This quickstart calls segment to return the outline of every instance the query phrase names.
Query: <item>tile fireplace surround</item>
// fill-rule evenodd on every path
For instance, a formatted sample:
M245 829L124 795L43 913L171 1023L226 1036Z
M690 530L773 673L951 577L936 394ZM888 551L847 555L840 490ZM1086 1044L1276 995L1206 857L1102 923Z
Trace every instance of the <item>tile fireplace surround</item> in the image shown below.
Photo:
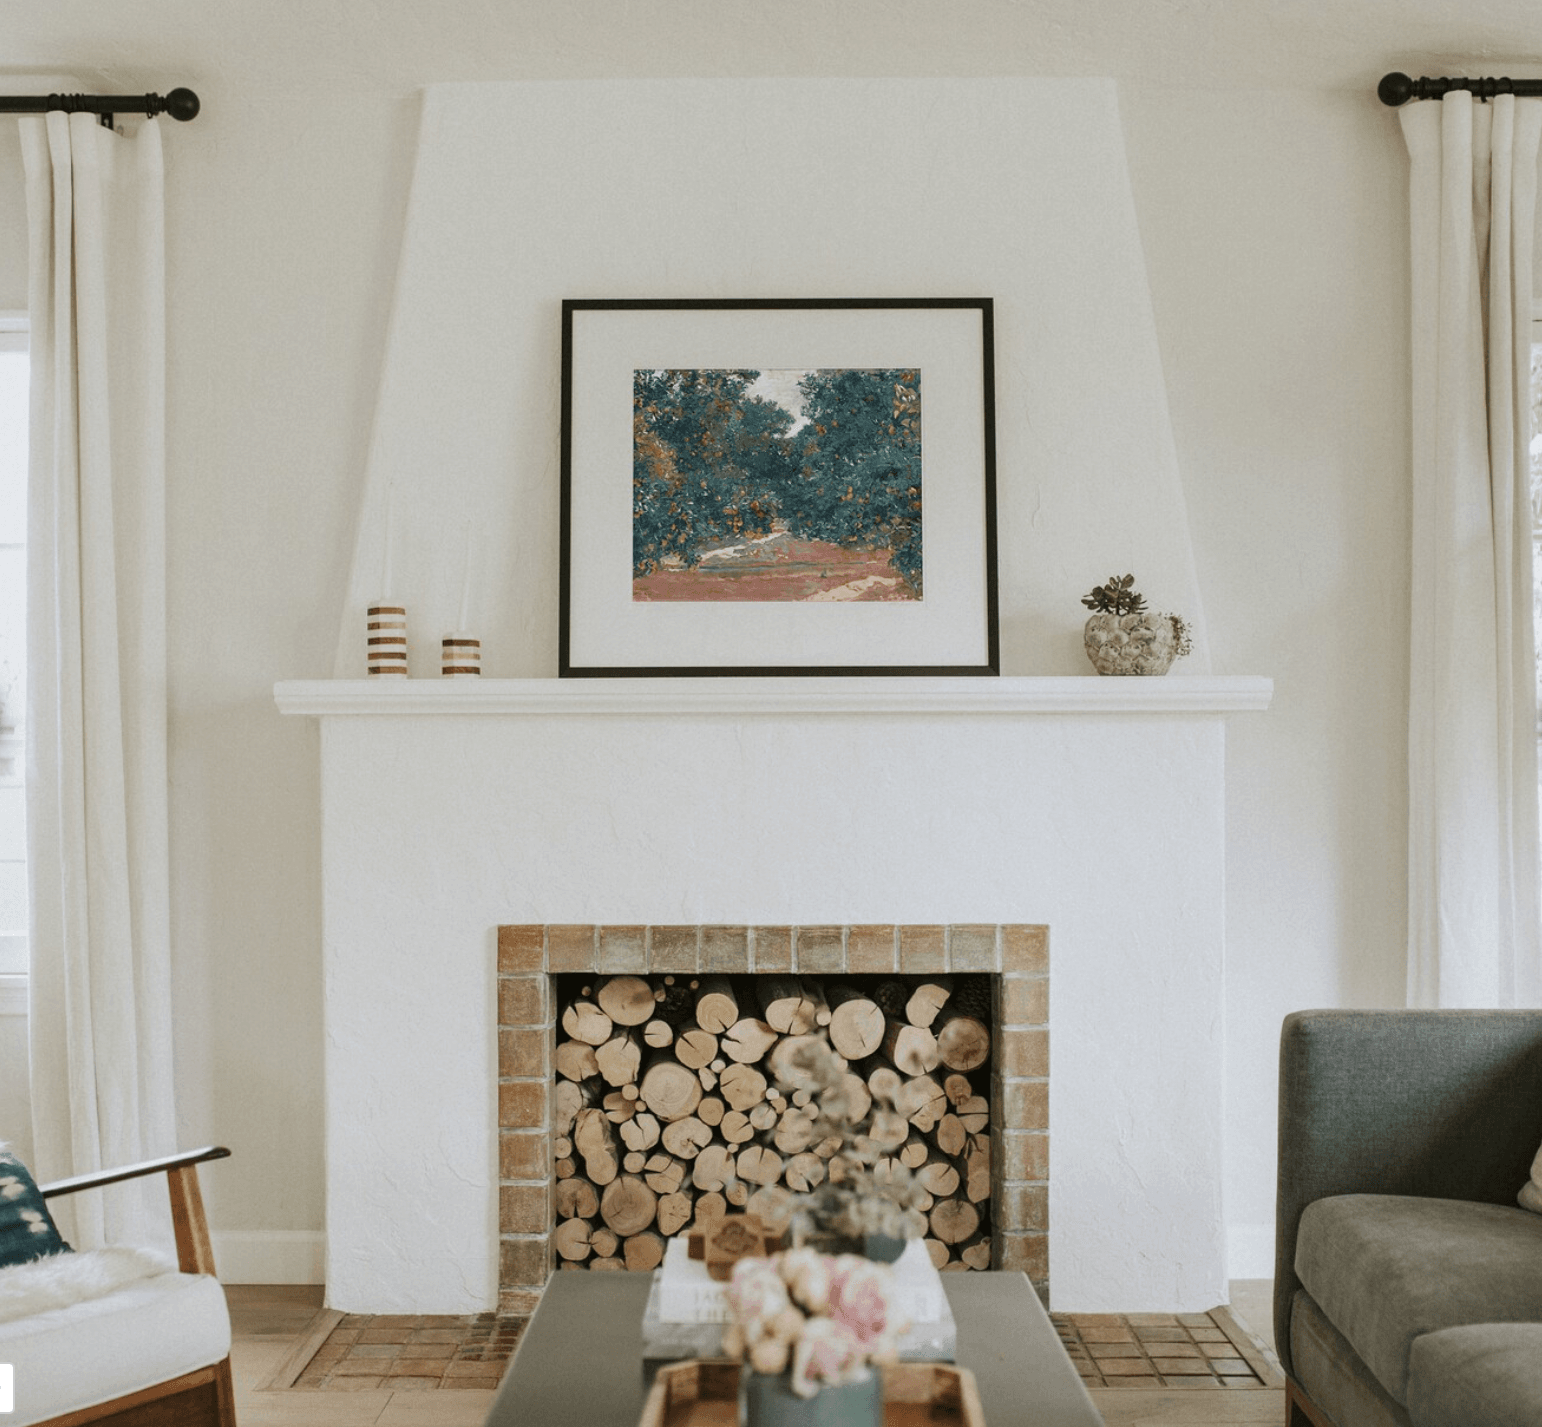
M832 980L843 975L989 973L995 977L992 1013L991 1107L993 1267L1024 1270L1048 1300L1048 928L1021 925L756 927L738 926L525 926L498 928L500 1192L500 1308L509 1313L532 1312L555 1261L550 1241L553 1216L550 1114L551 1058L555 1029L553 976L567 972L740 975L788 972Z
M1267 678L1171 676L1165 678L505 680L320 681L277 686L280 710L316 718L320 727L328 1303L343 1312L463 1314L497 1307L500 1275L499 926L704 927L1049 926L1053 936L1047 1256L1053 1306L1061 1311L1201 1311L1224 1299L1226 1274L1222 1199L1226 718L1269 704ZM520 993L545 998L544 975Z

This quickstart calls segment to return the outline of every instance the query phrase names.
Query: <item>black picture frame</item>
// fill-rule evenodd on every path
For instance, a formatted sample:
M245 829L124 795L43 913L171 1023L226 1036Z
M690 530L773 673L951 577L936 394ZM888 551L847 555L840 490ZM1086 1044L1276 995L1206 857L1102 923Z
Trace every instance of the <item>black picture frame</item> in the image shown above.
M562 302L561 365L559 677L994 676L1000 673L996 509L993 299L940 297L827 299L567 299ZM696 576L695 586L719 590L741 586L699 579L703 562L647 567L663 578L647 586L638 574L633 479L634 399L647 377L683 373L698 381L727 373L760 377L913 376L915 421L910 460L920 463L918 533L902 554L883 552L897 578L872 577L809 598L638 594L638 589L685 589L680 572ZM848 590L873 590L876 581L884 599L848 598ZM903 387L894 385L896 421Z

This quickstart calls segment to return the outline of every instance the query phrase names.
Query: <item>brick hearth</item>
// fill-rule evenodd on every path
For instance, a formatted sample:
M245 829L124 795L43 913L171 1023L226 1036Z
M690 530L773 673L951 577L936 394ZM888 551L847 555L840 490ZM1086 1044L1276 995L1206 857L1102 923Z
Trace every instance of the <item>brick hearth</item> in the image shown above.
M1044 926L967 924L775 927L535 925L502 926L498 930L500 1311L508 1313L532 1312L552 1269L553 1175L550 1133L556 998L551 977L564 972L731 975L796 972L807 975L989 973L995 977L991 1096L993 1267L1024 1270L1048 1303L1048 933Z

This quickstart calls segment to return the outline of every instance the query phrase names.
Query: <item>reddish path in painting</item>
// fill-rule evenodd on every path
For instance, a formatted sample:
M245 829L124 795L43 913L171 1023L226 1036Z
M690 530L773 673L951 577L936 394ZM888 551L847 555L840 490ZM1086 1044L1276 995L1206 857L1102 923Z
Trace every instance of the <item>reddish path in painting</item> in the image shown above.
M892 566L888 551L852 549L825 542L789 540L781 535L762 543L764 550L752 545L710 555L696 569L664 569L633 580L633 601L894 601L914 598Z

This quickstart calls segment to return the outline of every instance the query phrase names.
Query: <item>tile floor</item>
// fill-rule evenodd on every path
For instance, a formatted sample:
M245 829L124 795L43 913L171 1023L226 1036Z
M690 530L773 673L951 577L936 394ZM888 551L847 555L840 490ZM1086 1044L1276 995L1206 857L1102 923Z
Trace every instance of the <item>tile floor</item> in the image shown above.
M385 1324L376 1318L369 1329L324 1311L322 1288L305 1286L227 1286L234 1336L232 1359L240 1427L481 1427L492 1402L500 1353L505 1361L513 1335L494 1323L457 1325L453 1342L420 1336L448 1331L417 1320ZM1159 1381L1112 1385L1100 1370L1088 1388L1108 1427L1277 1427L1283 1420L1283 1392L1275 1388L1199 1392L1200 1374L1174 1373L1170 1384L1159 1368L1151 1375ZM1234 1281L1230 1325L1217 1329L1225 1338L1246 1335L1254 1357L1268 1366L1272 1352L1268 1280ZM1177 1339L1142 1337L1140 1329L1180 1327L1204 1359L1204 1324L1145 1322L1162 1315L1126 1315L1137 1351L1153 1363L1178 1356L1153 1349ZM336 1365L349 1360L387 1364L386 1371L339 1372ZM348 1349L319 1364L309 1345L321 1348L340 1332L334 1347ZM310 1381L279 1389L273 1380L296 1374L302 1378L321 1369ZM1226 1373L1208 1372L1208 1385L1220 1389ZM363 1342L366 1331L392 1335L388 1341ZM481 1353L480 1359L458 1357L462 1344ZM456 1362L476 1364L452 1373ZM480 1329L486 1336L474 1342L469 1335ZM310 1354L307 1364L296 1363L296 1355ZM358 1354L360 1346L385 1350Z

